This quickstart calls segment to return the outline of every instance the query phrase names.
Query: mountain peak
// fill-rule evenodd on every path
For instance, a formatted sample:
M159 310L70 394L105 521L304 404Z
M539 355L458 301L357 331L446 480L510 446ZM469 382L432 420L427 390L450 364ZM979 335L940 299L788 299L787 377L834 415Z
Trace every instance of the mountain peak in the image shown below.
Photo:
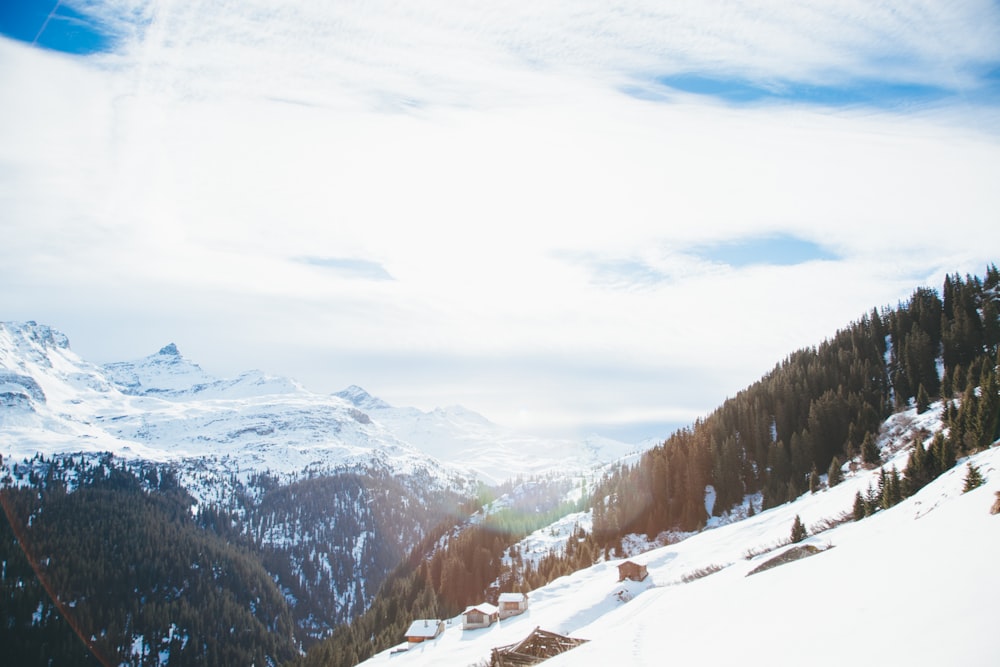
M180 356L180 353L175 343L171 342L159 350L158 354L166 356Z
M391 408L392 406L381 399L373 396L360 386L356 385L351 385L343 390L334 394L336 396L343 399L356 407L365 410L382 409Z
M39 324L32 320L24 322L0 322L0 329L7 331L12 338L20 340L25 344L31 345L43 349L47 348L54 349L69 349L69 342L67 336L61 332L43 324Z

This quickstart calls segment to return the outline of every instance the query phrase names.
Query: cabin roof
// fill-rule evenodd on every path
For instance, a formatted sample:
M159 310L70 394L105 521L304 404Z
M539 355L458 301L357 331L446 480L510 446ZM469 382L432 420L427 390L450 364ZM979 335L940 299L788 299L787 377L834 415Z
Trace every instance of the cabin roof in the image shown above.
M438 634L441 621L438 619L419 619L412 622L405 634L406 637L416 637L433 638Z
M500 593L498 601L501 602L521 602L525 600L527 596L523 593Z
M483 614L490 615L496 614L499 612L499 608L489 603L483 603L477 605L468 607L463 613L464 614L474 611L478 611Z

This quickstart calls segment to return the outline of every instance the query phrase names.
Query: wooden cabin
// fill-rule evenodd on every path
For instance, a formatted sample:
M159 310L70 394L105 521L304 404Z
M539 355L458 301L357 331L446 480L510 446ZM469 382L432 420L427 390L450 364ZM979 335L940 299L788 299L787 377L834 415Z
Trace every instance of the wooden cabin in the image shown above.
M619 576L618 582L621 582L627 579L637 582L643 581L648 575L647 566L643 564L639 564L629 560L618 564Z
M469 607L462 613L462 630L470 630L488 627L500 619L499 612L499 608L489 603L482 603L478 605Z
M529 603L527 594L523 593L501 593L498 600L499 606L499 617L501 620L524 613L528 608Z
M410 644L414 644L438 637L445 629L445 624L443 620L435 619L420 619L412 622L405 634L406 639Z

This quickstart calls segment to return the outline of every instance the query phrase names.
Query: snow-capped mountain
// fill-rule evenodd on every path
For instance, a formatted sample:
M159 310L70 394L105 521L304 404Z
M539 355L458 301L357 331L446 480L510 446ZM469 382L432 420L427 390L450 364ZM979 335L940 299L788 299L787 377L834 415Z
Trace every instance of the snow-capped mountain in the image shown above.
M216 397L234 398L282 394L307 393L300 385L289 379L267 375L257 370L248 371L231 380L222 380L209 375L196 364L183 357L175 344L171 343L160 349L158 353L133 362L118 362L104 365L103 369L111 381L127 395L153 395L180 398L196 396L203 398Z
M440 463L394 435L351 404L335 396L313 394L292 381L251 371L229 380L212 377L170 345L141 360L99 366L86 362L71 350L66 336L46 326L30 322L0 324L0 374L2 397L0 454L17 457L70 452L107 451L125 458L167 462L195 461L227 475L238 470L243 476L263 470L295 477L308 469L314 472L377 464L397 474L422 473L446 486L468 475L460 466Z
M421 473L445 486L472 476L494 483L516 476L581 470L613 460L635 447L595 436L582 442L531 437L500 427L475 412L456 406L424 412L415 408L392 406L355 385L335 395L314 394L292 380L253 370L229 379L216 378L188 359L171 343L146 358L97 366L74 354L65 335L45 325L30 323L0 323L0 420L4 427L0 440L0 455L19 457L80 451L108 451L120 456L158 461L197 461L226 475L265 470L294 477L306 471L319 472L373 463L399 474Z
M842 483L752 516L739 511L674 544L648 550L638 549L628 558L647 567L649 576L643 582L618 581L619 559L603 561L530 592L530 610L480 630L462 630L461 617L446 620L444 633L435 639L409 646L404 642L363 662L364 667L387 664L411 666L487 664L493 649L521 642L536 628L588 641L546 661L546 665L661 665L666 660L712 665L749 664L787 665L818 664L996 665L998 655L988 603L1000 596L995 560L1000 539L1000 516L989 513L1000 491L1000 445L968 457L902 503L859 521L850 520L853 498L878 484L880 472L847 462ZM905 467L912 441L940 428L941 403L920 416L912 408L886 420L880 445L886 469ZM523 554L546 553L562 548L576 525L586 525L587 515L573 515L526 538L518 547ZM976 467L985 479L981 487L963 493L969 464ZM799 544L788 543L796 516L807 526L808 536Z
M519 433L495 424L480 414L457 405L440 408L427 412L410 407L394 407L380 399L373 397L360 387L352 386L335 394L364 411L398 437L439 460L460 462L483 480L496 483L519 476L538 475L553 472L581 472L621 458L637 450L637 446L594 435L581 441L565 439L544 439Z
M44 324L0 323L0 475L12 486L36 484L54 474L72 485L72 478L121 464L142 480L174 477L197 501L195 512L207 512L206 521L223 522L225 535L267 549L267 569L288 600L302 645L322 637L366 608L385 576L435 523L457 515L458 507L472 496L480 480L499 481L517 475L570 470L561 456L581 467L599 460L586 443L555 442L513 435L474 412L456 406L426 413L414 408L396 408L355 386L337 395L316 394L288 379L251 370L229 379L213 377L171 343L141 359L98 366L77 356L65 335Z

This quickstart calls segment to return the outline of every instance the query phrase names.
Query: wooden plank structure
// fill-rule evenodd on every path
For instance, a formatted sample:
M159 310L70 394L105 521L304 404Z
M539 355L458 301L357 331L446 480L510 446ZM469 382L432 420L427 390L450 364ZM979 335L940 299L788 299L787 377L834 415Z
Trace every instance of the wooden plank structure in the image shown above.
M549 658L569 650L590 640L567 637L537 628L523 640L517 643L492 649L491 667L524 667L537 664Z

